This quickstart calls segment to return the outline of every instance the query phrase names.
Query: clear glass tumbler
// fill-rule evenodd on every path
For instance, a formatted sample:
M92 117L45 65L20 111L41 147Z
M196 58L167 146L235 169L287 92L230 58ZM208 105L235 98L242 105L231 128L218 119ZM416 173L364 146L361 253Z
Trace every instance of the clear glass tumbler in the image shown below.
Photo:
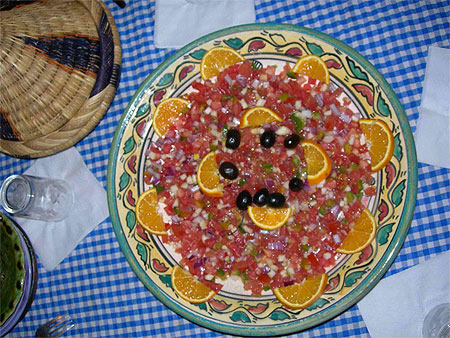
M424 320L422 331L423 337L428 338L433 337L446 338L450 338L450 303L443 303L433 308L427 315Z
M74 202L73 192L69 184L65 181L61 179L46 178L27 175L11 175L3 183L0 189L0 201L5 211L15 216L45 221L61 221L69 214Z

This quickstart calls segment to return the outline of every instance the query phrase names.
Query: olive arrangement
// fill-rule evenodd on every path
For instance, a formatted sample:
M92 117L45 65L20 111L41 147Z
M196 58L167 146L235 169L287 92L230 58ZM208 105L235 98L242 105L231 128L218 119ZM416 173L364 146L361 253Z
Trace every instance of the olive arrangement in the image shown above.
M244 190L239 193L236 199L236 205L241 210L245 210L253 203L260 207L267 205L273 208L280 208L285 204L286 200L285 196L278 192L270 193L267 188L262 188L255 193L253 197L248 190ZM232 180L236 179L240 173L238 169L232 162L222 162L219 167L219 172L221 176L227 179ZM227 130L225 146L230 149L236 149L239 147L241 138L239 130L235 129ZM271 130L265 130L260 137L260 144L265 148L270 148L276 143L276 134ZM286 149L293 149L300 143L301 139L299 135L296 134L292 134L285 137L283 144ZM303 189L304 183L299 177L293 177L289 182L289 189L294 192L297 192Z

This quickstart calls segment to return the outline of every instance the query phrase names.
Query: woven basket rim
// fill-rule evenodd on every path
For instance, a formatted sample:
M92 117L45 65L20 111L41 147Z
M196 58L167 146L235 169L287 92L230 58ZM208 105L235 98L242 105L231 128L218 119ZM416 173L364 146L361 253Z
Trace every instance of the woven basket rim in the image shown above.
M13 157L30 159L43 157L55 154L68 148L76 144L90 133L98 124L109 108L115 96L120 77L122 54L118 30L113 17L105 3L101 0L76 0L90 13L99 34L100 44L102 43L102 36L99 31L98 21L106 18L112 34L112 54L105 55L101 55L99 74L104 71L105 65L102 61L107 57L112 57L114 64L107 67L112 67L111 75L107 80L107 85L99 92L97 82L91 92L91 96L87 99L79 110L62 126L56 130L35 139L27 141L22 141L0 140L0 152ZM97 14L97 18L93 17Z

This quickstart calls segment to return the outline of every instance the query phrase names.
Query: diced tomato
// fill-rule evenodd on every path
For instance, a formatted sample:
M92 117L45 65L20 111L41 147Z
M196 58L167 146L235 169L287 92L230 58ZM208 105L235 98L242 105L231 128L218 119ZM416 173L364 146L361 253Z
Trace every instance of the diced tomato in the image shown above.
M370 186L372 187L367 187L364 191L365 195L370 196L374 196L376 195L376 191L375 187L374 187Z
M322 273L335 262L337 244L332 236L343 239L364 208L361 198L376 195L367 149L360 141L359 115L352 112L342 89L331 91L318 81L301 76L296 79L289 78L290 64L283 67L268 66L261 69L254 69L248 60L229 67L208 81L195 81L186 96L190 104L190 111L175 120L164 137L151 144L146 163L151 163L152 168L144 171L143 179L146 186L151 186L159 179L158 186L162 191L158 195L165 212L172 220L168 227L168 234L160 239L167 245L175 245L175 251L181 255L180 263L213 290L219 291L222 285L211 282L211 277L239 271L246 289L253 295L260 295L265 286L280 287L302 281L306 276ZM245 189L252 195L262 188L285 195L287 206L295 206L296 212L285 226L274 232L264 232L251 221L247 212L236 209L236 198ZM324 183L318 186L306 186L299 192L291 191L288 186L290 180L305 170L306 162L301 145L292 150L284 147L284 140L290 133L317 140L331 157L332 172ZM223 189L223 197L209 197L199 189L196 175L198 166L203 157L211 151L215 151L218 168L224 162L233 163L238 170L238 177L232 181L219 176ZM257 128L239 128L241 116L245 110L259 104L272 109L284 119ZM226 129L237 129L241 138L238 150L225 148ZM266 148L261 145L261 129L276 131L278 135L273 146ZM343 211L347 224L338 220ZM344 122L346 116L352 119L348 124ZM344 198L348 203L337 205Z
M271 280L271 279L267 274L263 274L259 276L258 275L258 280L262 283L264 284L262 285L266 285L270 284Z
M260 295L264 287L264 284L258 280L250 280L252 279L245 281L244 288L246 290L252 291L251 292L251 294L254 295Z
M240 74L246 78L249 78L252 72L251 66L250 62L246 60L240 64L238 72Z
M202 284L203 283L213 291L217 293L223 288L223 285L218 283L214 283L206 280L202 280Z

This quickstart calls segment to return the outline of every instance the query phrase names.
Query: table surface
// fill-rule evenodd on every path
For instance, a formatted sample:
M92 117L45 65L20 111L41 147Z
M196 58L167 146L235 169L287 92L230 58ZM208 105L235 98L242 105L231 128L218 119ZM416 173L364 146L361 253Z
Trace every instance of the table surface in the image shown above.
M64 336L104 337L108 336L213 337L222 335L198 326L184 319L164 306L141 284L121 252L109 218L97 226L56 269L48 273L39 262L39 277L35 299L25 318L9 333L8 337L31 337L38 326L52 317L65 313L70 314L78 325ZM450 47L450 5L449 1L368 1L301 1L255 0L256 21L294 24L318 30L342 41L356 50L370 61L382 74L398 96L406 112L413 132L417 123L428 50L429 46ZM112 13L119 31L122 47L122 73L117 93L107 113L98 126L84 139L75 146L96 178L106 187L108 156L112 139L119 120L127 104L144 79L164 60L176 50L170 49L156 49L153 39L155 1L128 0L126 8L121 9L112 0L105 3ZM450 170L420 163L418 167L418 194L414 216L408 236L398 256L384 277L397 273L450 249ZM312 329L292 336L369 336L368 330L356 305L332 320ZM21 160L0 154L0 182L9 175L25 171L34 161Z

